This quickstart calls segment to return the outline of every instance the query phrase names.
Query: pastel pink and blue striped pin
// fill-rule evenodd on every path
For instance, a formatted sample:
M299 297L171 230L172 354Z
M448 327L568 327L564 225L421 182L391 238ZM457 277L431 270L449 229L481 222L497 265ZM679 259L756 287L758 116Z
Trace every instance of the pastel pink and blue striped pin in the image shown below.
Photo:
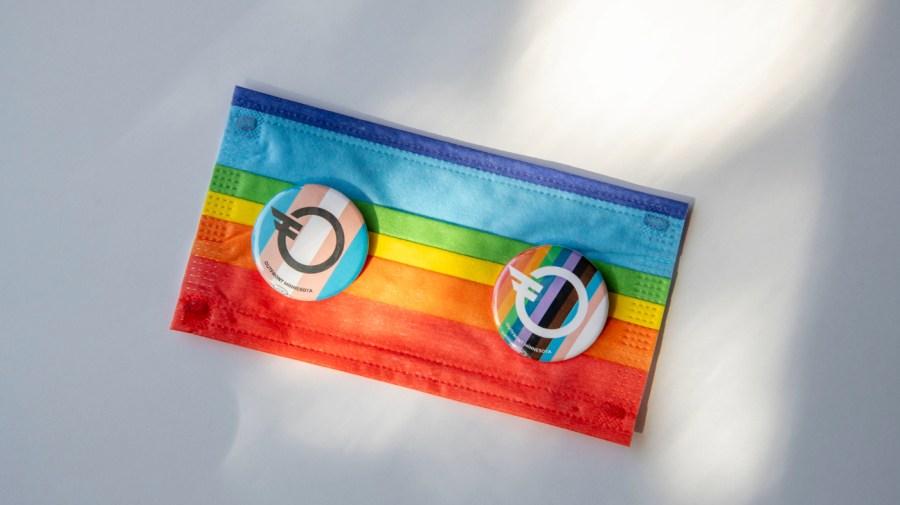
M356 279L364 265L368 250L368 231L362 215L352 201L335 189L315 183L292 187L279 193L268 202L259 214L252 233L252 248L254 261L260 273L269 285L278 292L293 299L310 301L328 298L342 291Z

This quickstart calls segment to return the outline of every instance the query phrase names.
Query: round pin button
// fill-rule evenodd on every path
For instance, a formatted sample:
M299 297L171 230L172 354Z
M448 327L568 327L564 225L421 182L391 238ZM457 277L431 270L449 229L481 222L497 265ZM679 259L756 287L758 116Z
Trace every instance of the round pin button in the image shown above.
M609 305L607 287L598 269L586 258L576 251L558 246L543 245L526 250L515 257L503 268L495 283L493 293L493 314L500 334L505 342L518 353L539 361L559 361L572 358L584 352L599 336L606 323Z
M364 265L368 250L368 232L363 216L351 200L335 189L316 184L306 184L287 189L273 197L264 207L258 216L252 234L252 248L254 261L260 273L273 289L286 296L299 300L322 300L341 292L355 280Z

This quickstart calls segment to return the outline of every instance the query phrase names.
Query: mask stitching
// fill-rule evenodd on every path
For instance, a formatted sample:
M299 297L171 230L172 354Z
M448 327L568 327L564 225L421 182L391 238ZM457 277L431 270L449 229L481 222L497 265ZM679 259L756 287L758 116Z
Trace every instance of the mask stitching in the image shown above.
M296 122L310 126L319 127L358 138L357 129L347 127L323 120L305 117L292 111L260 105L253 102L240 99L233 99L233 105L271 115L275 113L279 116L288 116L296 118ZM555 182L548 177L532 174L525 170L501 165L494 162L488 162L490 167L500 172L522 176L526 176L544 182ZM368 134L372 138L378 140L382 144L407 151L413 148L414 144L404 142L375 134ZM651 198L632 196L627 197L623 196L620 200L632 203L645 205L654 209L653 212L666 215L661 211L664 207L653 203ZM477 170L485 170L470 165L476 164L476 160L471 158L445 154L446 157L470 168ZM556 182L563 190L582 190L579 186L570 183ZM610 196L613 191L600 189L599 192ZM420 156L430 157L427 153Z
M413 358L425 362L508 383L514 385L550 392L561 397L576 400L580 399L592 401L601 399L589 393L582 393L583 396L574 396L569 393L561 392L534 384L520 381L525 378L521 376L515 376L515 380L509 376L495 375L489 373L491 369L481 370L467 368L424 356L408 351L402 351L343 336L273 319L259 313L252 313L229 301L224 301L230 306L229 310L245 316L260 319L297 330L310 331L336 339L390 353ZM616 396L611 397L627 403L626 399ZM640 373L647 373L642 370L636 370Z
M417 157L428 157L404 151L405 154L387 151L377 147L390 147L354 137L353 143L348 139L331 137L325 132L311 130L314 126L303 123L299 124L276 117L266 118L264 122L269 122L284 127L296 130L304 134L313 136L352 147L363 149L385 157L394 157L426 166L459 174L465 177L474 177L516 189L520 189L571 202L590 206L606 212L613 213L643 221L647 211L616 209L607 207L616 204L602 200L605 206L595 201L582 201L574 196L567 196L547 191L556 188L547 188L543 190L533 187L534 185L518 179L513 179L508 181L496 180L485 173L469 173L459 168L445 166L430 160L422 160ZM674 242L674 238L680 237L673 232L664 232L665 238L671 238L672 242L660 239L656 241L668 244ZM591 198L581 195L576 195L587 200ZM647 229L642 224L641 229ZM237 142L233 142L237 148Z
M665 286L668 280L655 276L647 278L643 276L631 284L639 288L637 292L650 296L655 299L645 301L651 301L655 303L665 303L665 300L657 301L656 297L667 298L668 290ZM210 191L217 191L217 178L238 178L243 176L248 173L238 169L221 165L217 165L213 173L213 179L210 185ZM236 184L228 196L253 202L254 203L259 203L254 200L248 200L245 196L238 194L240 187ZM273 181L288 183L277 179L267 178ZM644 291L644 288L648 288L655 291ZM262 176L254 174L257 177L266 177ZM497 237L506 238L499 235Z
M539 411L568 418L575 421L579 421L583 424L602 427L615 430L621 433L629 433L629 431L621 428L624 417L620 419L604 416L603 421L596 418L589 418L547 407L523 400L481 390L457 383L442 380L429 376L392 367L382 364L376 363L291 342L285 342L244 330L217 323L211 321L210 325L221 329L257 339L288 346L365 365L403 375L411 376L438 384L488 397L521 405ZM595 403L587 402L594 407L599 407L609 402ZM328 336L332 336L313 330L305 330Z
M252 312L227 299L217 300L216 306L228 305L222 309L226 310L235 311L245 316L254 318L302 331L310 331L355 344L378 349L377 345L367 342L355 340L349 337L332 334L276 319L271 318L258 312ZM192 265L196 269L202 269L206 276L198 276L215 285L221 277L213 272L221 269L221 264L211 264L207 266ZM505 376L486 376L498 380L504 380L512 384L533 387L528 382L520 382L528 378L521 376L515 376L514 380ZM624 397L630 396L628 392L611 386L608 390L624 395L616 398L625 402ZM630 374L647 375L646 371L632 368L626 371ZM431 360L435 359L412 353L408 353L412 356L422 360ZM398 351L388 348L384 348L384 352L395 353L404 353L409 351ZM484 373L472 369L471 373L484 375ZM437 362L442 365L450 365L444 362Z

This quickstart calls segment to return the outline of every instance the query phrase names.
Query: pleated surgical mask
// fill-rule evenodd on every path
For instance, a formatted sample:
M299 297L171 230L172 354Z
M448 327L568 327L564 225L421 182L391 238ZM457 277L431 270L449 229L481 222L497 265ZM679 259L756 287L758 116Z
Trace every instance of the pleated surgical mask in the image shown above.
M236 87L227 126L187 268L172 328L404 386L629 445L666 307L689 209L685 202L504 157Z

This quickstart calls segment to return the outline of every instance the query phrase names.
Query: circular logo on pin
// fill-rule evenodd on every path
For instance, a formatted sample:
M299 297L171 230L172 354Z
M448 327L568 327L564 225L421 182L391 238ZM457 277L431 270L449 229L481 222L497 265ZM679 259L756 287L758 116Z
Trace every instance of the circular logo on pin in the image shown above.
M585 351L599 336L606 323L609 304L606 284L598 269L586 258L576 251L562 247L545 245L532 248L520 253L504 267L495 283L493 293L493 310L499 333L507 344L519 353L538 361L559 361L569 359Z
M341 292L355 280L362 268L368 252L368 231L362 215L356 206L345 195L329 187L315 184L308 184L287 189L273 197L264 207L257 218L252 235L252 245L254 261L260 273L273 289L286 296L300 300L321 300Z

